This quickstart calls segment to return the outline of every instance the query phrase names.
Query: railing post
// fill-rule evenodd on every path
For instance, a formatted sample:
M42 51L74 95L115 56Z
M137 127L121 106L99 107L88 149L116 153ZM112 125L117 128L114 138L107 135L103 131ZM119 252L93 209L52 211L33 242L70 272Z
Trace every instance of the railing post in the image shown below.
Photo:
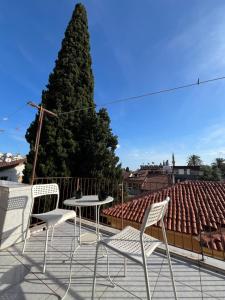
M124 197L124 189L123 182L122 180L121 189L121 195L122 209L121 225L122 229L123 229L124 224L123 223L123 211Z
M206 260L204 258L204 254L202 242L201 229L201 218L200 211L202 211L200 205L200 201L199 192L197 188L196 192L197 200L197 215L199 230L199 242L201 254L202 257L201 260L202 261Z

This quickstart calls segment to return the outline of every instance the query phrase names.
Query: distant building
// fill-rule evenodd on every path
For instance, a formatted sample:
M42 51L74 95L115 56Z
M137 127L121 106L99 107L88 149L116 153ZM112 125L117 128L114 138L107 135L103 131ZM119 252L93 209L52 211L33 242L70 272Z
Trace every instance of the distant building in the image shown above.
M200 166L175 166L175 157L172 153L172 165L170 165L169 161L165 160L158 165L153 164L146 164L140 165L140 169L133 172L125 172L124 170L123 178L128 190L129 195L138 195L144 192L148 192L148 191L152 192L157 191L163 188L165 188L173 184L187 180L200 180L203 175L203 171L201 170Z
M144 192L151 191L156 191L169 186L171 183L171 175L166 174L163 170L162 166L141 166L141 168L135 172L131 172L129 175L127 174L123 177L129 194L132 195L138 195Z
M199 180L203 174L203 172L200 168L200 166L173 166L174 183L176 183L180 181L191 180Z
M187 180L197 180L201 179L201 176L203 176L203 172L200 167L201 166L176 166L174 153L172 153L172 166L170 167L171 169L173 181L173 183L175 183Z
M5 153L7 154L0 153L0 180L5 180L17 182L22 182L23 172L25 165L26 158L21 156L22 155L13 155L10 153Z
M147 176L145 180L143 182L141 186L141 191L143 192L147 192L151 191L152 192L157 191L161 189L165 188L171 185L172 183L171 178L172 177L165 174L157 175L153 176L154 175L148 176Z

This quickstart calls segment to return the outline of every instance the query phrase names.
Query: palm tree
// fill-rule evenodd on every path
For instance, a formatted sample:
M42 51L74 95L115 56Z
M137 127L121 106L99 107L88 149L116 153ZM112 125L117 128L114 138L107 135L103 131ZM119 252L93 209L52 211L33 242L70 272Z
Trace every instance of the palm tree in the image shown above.
M225 176L225 159L221 158L217 158L216 157L215 162L212 163L212 169L215 170L219 171L220 174L223 179Z
M200 166L202 164L202 160L201 160L200 156L196 155L192 154L194 155L190 155L188 158L187 162L188 166Z
M223 169L225 165L225 159L221 158L217 158L216 157L215 162L212 163L213 166L219 168L219 169Z

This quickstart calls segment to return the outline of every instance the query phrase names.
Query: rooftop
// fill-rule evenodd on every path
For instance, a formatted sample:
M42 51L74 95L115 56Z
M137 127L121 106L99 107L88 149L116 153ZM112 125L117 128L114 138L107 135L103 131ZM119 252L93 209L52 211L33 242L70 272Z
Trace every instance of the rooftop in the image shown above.
M49 245L48 261L46 273L42 275L42 267L45 232L41 231L34 234L28 242L24 257L21 256L21 243L17 244L12 247L0 252L0 263L1 267L0 280L0 299L32 300L41 299L46 299L50 300L57 299L62 296L67 286L69 270L69 259L71 240L73 233L73 227L70 223L66 223L56 228L54 241L52 246ZM225 277L222 273L218 273L206 269L201 266L186 260L179 258L173 257L172 262L178 295L179 299L224 299L225 289ZM123 277L123 259L113 254L110 254L111 275L118 284L116 287L112 288L106 277L106 258L101 258L98 267L98 274L95 299L107 300L120 299L146 299L144 278L142 268L131 262L128 262L127 271L127 277ZM95 247L94 245L87 245L81 247L76 256L74 261L72 286L66 299L90 300L92 287ZM149 266L150 284L153 295L152 299L173 299L172 287L169 275L169 271L165 257L162 253L154 253L148 262ZM82 229L85 231L91 229Z
M165 220L165 225L167 229L181 233L194 235L197 236L201 232L203 233L202 238L208 246L214 250L220 250L225 248L225 217L224 213L225 201L224 197L225 191L225 183L201 181L185 181L164 189L158 192L137 196L132 200L123 204L119 204L103 210L104 215L119 218L123 218L125 220L141 223L147 207L153 203L162 201L168 196L171 198ZM211 243L208 245L207 232L211 235L215 234L215 239L210 239Z
M17 166L17 165L25 163L26 159L27 158L20 158L22 159L17 159L9 161L0 161L0 169L5 169Z

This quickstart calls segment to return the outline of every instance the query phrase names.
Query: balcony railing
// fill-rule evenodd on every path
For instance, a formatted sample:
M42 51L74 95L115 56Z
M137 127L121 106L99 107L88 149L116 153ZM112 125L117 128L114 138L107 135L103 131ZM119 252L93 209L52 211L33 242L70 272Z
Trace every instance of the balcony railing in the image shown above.
M180 223L183 224L182 218L186 218L186 222L193 230L187 230L188 233L179 232L171 230L167 230L168 241L171 245L200 254L200 258L203 259L205 254L214 258L225 260L225 216L220 216L220 219L215 220L212 213L203 216L204 213L201 207L198 207L198 200L196 203L195 211L197 211L197 217L193 217L193 207L180 207ZM120 182L103 179L101 180L94 178L64 177L48 177L46 178L35 178L34 184L52 183L56 183L59 185L60 193L60 200L59 207L63 208L63 201L74 196L77 190L81 190L83 195L94 194L98 194L102 191L114 197L114 201L108 205L110 206L114 206L118 204L122 204L120 209L122 210L125 203L142 192L146 193L147 191L138 190L139 186L135 185L132 187ZM124 219L122 211L120 218L113 218L101 215L100 218L100 223L114 228L121 229L128 225L139 227L139 223L134 222ZM34 208L34 212L37 213L53 209L55 202L47 199L40 199ZM92 206L83 208L81 217L86 220L95 221L95 211ZM148 233L162 240L161 229L158 227L152 227ZM157 191L166 187L169 187L161 183L154 183L154 188L148 191L147 193ZM208 226L202 226L200 220L206 216ZM39 224L37 219L32 219L32 226ZM216 226L211 226L212 224L216 224ZM132 192L136 189L136 193Z
M80 190L83 195L97 195L102 192L114 197L113 204L109 204L108 207L112 205L123 203L123 198L124 194L123 189L123 183L116 181L109 180L105 179L87 178L71 177L47 177L43 178L35 178L34 183L35 184L57 183L59 185L60 195L59 208L63 208L63 201L72 197L76 196L77 191ZM56 199L47 200L50 198L46 198L44 199L39 199L39 201L34 208L35 213L46 211L54 208L56 204ZM81 211L81 218L92 221L96 220L95 211L94 207L84 207ZM100 224L108 225L107 217L100 216ZM37 219L32 219L32 226L39 224ZM122 226L123 220L119 220ZM48 206L48 202L52 202ZM68 209L72 208L66 207Z

